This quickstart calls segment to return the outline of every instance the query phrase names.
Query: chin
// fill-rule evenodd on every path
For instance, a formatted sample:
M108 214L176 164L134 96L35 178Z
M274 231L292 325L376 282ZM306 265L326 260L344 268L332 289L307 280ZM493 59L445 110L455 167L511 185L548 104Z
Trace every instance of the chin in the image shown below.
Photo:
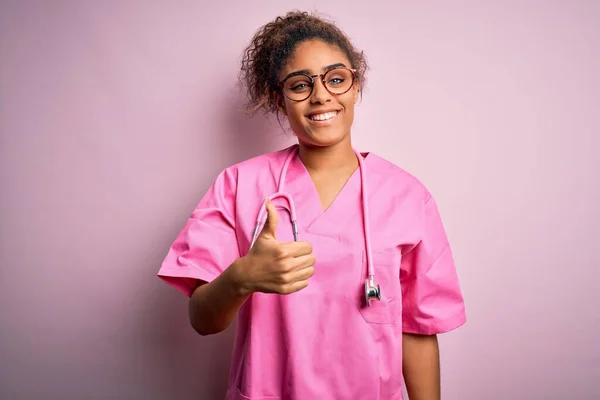
M300 142L309 146L318 147L326 147L335 145L343 141L348 135L338 132L317 132L313 131L308 134L306 132L302 135L297 135Z

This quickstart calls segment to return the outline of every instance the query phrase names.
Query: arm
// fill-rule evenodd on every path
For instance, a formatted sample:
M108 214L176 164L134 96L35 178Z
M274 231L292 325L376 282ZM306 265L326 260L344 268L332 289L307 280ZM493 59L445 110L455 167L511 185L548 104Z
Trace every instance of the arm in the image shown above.
M466 322L465 308L452 253L435 200L428 194L419 213L422 220L420 242L402 257L401 272L402 295L403 359L404 379L410 400L439 400L441 396L439 348L436 335L451 331Z
M410 400L437 400L441 399L440 378L439 349L436 335L420 335L403 333L403 373L408 395Z
M255 292L289 294L304 289L308 284L307 280L314 274L315 257L312 252L312 246L305 242L282 243L277 241L275 234L278 221L277 212L272 204L267 202L267 218L264 226L253 247L246 256L237 259L215 279L209 283L199 284L192 294L189 303L189 315L192 326L200 335L207 335L221 332L229 326L239 310L250 295Z
M244 290L238 276L237 272L245 262L245 258L238 258L234 263L215 279L209 283L199 281L198 285L192 294L189 301L189 316L190 322L195 331L201 335L207 335L219 333L227 328L231 323L242 306L250 295L250 291Z

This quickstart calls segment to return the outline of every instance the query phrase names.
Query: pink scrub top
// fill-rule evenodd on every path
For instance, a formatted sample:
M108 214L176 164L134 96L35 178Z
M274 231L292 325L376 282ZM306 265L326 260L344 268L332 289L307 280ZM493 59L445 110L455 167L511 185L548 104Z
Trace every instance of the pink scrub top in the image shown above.
M402 399L402 333L439 334L456 328L466 322L465 308L449 243L434 198L417 179L396 166L372 153L363 153L367 179L370 225L375 277L382 290L382 301L373 300L371 308L365 305L364 281L368 277L363 229L360 170L356 170L329 208L324 211L311 177L298 157L294 156L289 166L284 189L295 200L300 240L311 243L316 259L315 272L307 288L290 295L254 293L241 308L237 316L235 340L226 399L284 400L331 399ZM157 276L190 297L197 280L211 282L234 261L248 252L258 212L265 198L276 191L284 161L293 147L259 156L230 167L221 172L193 212L172 245ZM285 201L274 200L280 215L276 238L281 241L293 241L293 233Z

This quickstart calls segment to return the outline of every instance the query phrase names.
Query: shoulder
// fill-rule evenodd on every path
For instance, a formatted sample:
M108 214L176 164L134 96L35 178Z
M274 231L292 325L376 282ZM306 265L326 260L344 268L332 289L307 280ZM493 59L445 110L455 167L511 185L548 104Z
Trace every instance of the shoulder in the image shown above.
M257 182L259 178L264 180L265 176L270 177L280 176L278 173L269 173L269 171L279 172L293 146L287 148L259 155L253 157L231 165L221 170L213 180L209 188L201 200L196 209L216 208L223 210L227 215L235 215L235 205L238 192L245 187L257 187Z
M216 180L224 183L231 187L237 187L237 183L241 180L246 180L268 173L272 174L277 171L280 171L287 157L294 149L294 145L271 152L258 155L228 166L219 173Z
M383 186L392 191L404 196L408 195L417 197L427 202L431 196L431 194L421 180L411 173L390 161L372 152L367 154L371 161L368 165L372 167L366 172L378 182L377 184Z
M287 156L294 149L294 145L286 148L267 153L261 154L239 162L232 165L224 169L221 173L236 173L234 174L262 171L266 168L273 166L278 166L282 164Z

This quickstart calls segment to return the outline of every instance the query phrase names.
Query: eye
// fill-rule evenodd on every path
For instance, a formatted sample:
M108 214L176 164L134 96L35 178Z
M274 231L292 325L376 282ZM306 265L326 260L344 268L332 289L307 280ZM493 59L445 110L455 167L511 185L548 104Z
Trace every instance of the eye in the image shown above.
M300 91L305 90L310 87L310 85L309 83L301 82L302 83L298 83L290 87L289 89L293 91Z
M339 94L344 93L349 90L353 82L353 76L351 70L344 68L337 68L328 71L325 76L325 80L327 88L334 94Z
M289 79L285 84L286 90L297 93L300 93L305 91L309 91L313 83L306 77L302 76L298 76Z
M330 79L329 79L327 83L329 85L335 86L338 85L340 85L346 80L342 77L334 77Z

